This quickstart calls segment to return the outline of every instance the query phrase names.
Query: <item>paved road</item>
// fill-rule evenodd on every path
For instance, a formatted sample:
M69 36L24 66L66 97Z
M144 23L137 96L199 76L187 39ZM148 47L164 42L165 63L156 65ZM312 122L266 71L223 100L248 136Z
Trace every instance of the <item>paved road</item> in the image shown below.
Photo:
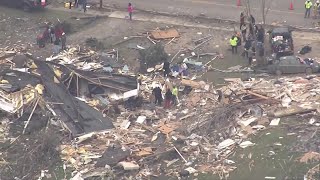
M237 5L237 0L131 0L132 3L136 9L147 10L149 11L162 12L178 15L189 15L198 16L202 14L208 17L225 19L232 20L239 20L239 16L240 12L244 10L245 2L247 0L241 0L243 5L239 7ZM266 6L271 8L268 13L266 22L269 24L273 23L277 23L290 25L302 27L307 28L313 28L313 22L316 20L308 19L304 19L304 0L292 0L294 6L294 10L289 10L291 0L266 0ZM252 14L256 17L257 21L262 23L261 0L249 0L251 1L250 5L252 10ZM125 9L128 2L128 0L105 0L105 5L113 6L118 8ZM98 0L91 0L96 1Z

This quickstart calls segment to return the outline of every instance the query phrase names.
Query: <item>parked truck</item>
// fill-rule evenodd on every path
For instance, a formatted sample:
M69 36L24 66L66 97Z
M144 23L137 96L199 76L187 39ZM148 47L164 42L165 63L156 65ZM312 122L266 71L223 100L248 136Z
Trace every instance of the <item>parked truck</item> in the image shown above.
M0 0L0 4L3 5L10 7L22 9L29 12L30 11L37 8L41 8L45 7L48 3L47 0Z

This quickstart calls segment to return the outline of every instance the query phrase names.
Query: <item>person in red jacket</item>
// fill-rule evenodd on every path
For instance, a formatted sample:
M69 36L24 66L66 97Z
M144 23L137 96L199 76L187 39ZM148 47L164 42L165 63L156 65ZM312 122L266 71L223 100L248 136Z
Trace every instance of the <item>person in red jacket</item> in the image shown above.
M58 40L59 39L63 36L62 35L64 32L61 26L57 26L55 29L55 36Z
M128 6L129 19L132 20L133 7L131 3L129 3Z

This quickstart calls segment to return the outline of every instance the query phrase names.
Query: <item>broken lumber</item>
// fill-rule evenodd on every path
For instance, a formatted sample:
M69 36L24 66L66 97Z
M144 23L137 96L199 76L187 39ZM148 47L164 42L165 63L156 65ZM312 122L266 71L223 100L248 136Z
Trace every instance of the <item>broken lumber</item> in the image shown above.
M179 49L179 50L173 57L170 62L171 64L175 58L181 51L181 49Z
M261 95L257 93L247 90L246 93L260 98L267 100L269 99L269 97Z
M268 115L275 117L282 117L294 115L299 114L308 113L316 110L316 108L311 108L307 109L299 107L291 107L291 108L280 110L274 111L276 112L272 112Z
M192 49L191 50L193 51L203 45L208 42L212 39L214 38L212 37L211 37L207 39L201 43L197 45Z
M200 88L204 86L201 84L201 83L190 80L184 79L182 79L181 82L182 85L191 86L189 87L196 88Z
M169 29L167 30L159 30L151 32L151 34L152 38L157 40L162 39L167 39L177 37L179 37L179 34L177 30L175 29Z
M38 97L32 110L26 123L23 130L22 134L24 134L27 127L29 123L36 108L40 99L39 97Z

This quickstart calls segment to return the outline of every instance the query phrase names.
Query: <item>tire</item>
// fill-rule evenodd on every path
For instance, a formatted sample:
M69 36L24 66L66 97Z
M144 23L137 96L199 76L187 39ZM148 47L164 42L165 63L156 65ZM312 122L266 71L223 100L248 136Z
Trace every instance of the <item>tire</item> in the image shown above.
M313 71L312 68L306 68L305 72L307 75L311 75Z
M282 71L278 69L275 71L276 76L277 75L278 76L282 75Z

